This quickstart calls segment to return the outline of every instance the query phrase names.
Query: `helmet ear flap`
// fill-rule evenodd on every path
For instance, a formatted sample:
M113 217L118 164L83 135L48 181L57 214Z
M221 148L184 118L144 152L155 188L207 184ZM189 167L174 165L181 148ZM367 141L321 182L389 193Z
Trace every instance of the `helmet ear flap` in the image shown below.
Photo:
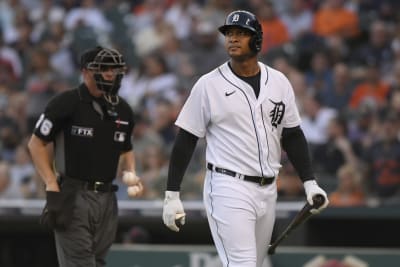
M261 26L258 22L255 22L255 26L254 24L255 31L252 37L251 37L249 45L250 49L257 53L261 51L262 41L262 36L263 34Z
M255 33L253 36L252 34L251 40L250 38L249 45L250 49L256 53L257 53L261 50L261 46L259 40L258 41L259 37L258 39Z

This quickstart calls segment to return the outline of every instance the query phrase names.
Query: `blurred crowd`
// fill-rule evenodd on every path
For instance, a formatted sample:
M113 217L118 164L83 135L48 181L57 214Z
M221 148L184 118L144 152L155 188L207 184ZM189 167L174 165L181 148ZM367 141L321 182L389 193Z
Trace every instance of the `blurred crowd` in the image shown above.
M229 59L223 47L223 37L217 30L229 12L236 9L245 9L255 13L263 27L263 44L259 60L284 73L293 85L302 119L302 128L309 142L316 173L321 185L328 191L332 206L394 205L400 202L400 2L393 0L139 0L0 0L0 199L32 199L45 197L43 185L32 164L26 145L38 118L48 100L56 94L75 87L81 80L78 64L80 52L97 44L118 49L124 56L129 66L119 94L125 98L135 111L136 123L133 135L138 174L142 177L146 190L143 199L162 199L165 186L169 154L176 134L175 119L192 86L200 76ZM182 200L201 200L205 142L200 140L187 171L182 190ZM279 198L287 200L304 199L303 187L288 159L283 153L281 172L278 181ZM121 186L118 197L122 200L129 199L118 176L117 181Z

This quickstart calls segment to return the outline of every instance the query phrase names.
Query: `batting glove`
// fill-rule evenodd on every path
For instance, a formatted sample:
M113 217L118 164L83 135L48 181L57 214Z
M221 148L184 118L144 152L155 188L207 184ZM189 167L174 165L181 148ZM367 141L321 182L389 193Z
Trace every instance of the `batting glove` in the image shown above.
M165 196L163 210L163 221L166 226L173 231L178 232L179 232L179 228L177 225L177 222L180 226L185 224L185 214L182 203L180 199L180 193L176 191L165 191Z
M313 197L317 195L321 195L324 197L324 201L322 205L318 208L312 209L309 211L314 214L315 214L319 213L328 206L329 202L326 192L321 188L320 188L315 180L309 180L304 182L304 187L307 199L307 201L310 205L314 205Z

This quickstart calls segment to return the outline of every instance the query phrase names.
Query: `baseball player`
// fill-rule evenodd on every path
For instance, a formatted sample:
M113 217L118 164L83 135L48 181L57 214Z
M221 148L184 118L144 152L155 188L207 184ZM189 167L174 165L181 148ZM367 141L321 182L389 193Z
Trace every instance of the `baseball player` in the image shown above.
M262 45L262 28L254 14L238 9L228 15L223 26L219 27L219 31L225 36L225 47L230 57L229 61L201 77L194 86L176 121L179 131L172 150L163 210L163 220L165 225L173 231L179 231L178 225L185 224L185 213L180 197L180 186L185 172L197 142L198 138L206 138L207 144L206 152L207 168L204 184L204 202L208 220L214 242L224 267L260 267L266 254L267 248L271 238L275 217L275 208L277 197L276 179L280 168L281 148L285 150L304 184L307 201L312 204L314 195L320 194L324 196L326 202L318 209L311 210L315 214L329 205L326 192L318 186L312 167L306 140L300 126L300 119L292 86L283 74L257 60L257 55Z
M135 160L130 137L134 126L133 113L128 104L117 95L125 69L125 62L121 54L114 49L95 47L84 52L81 57L81 67L83 82L77 88L61 93L50 101L38 121L28 145L37 170L46 186L46 205L41 217L42 223L54 230L59 267L83 266L88 267L98 267L105 266L105 258L108 250L114 241L118 223L118 210L115 192L118 188L113 182L120 161L124 170L123 179L128 186L128 193L132 196L140 195L143 191L143 187L135 172ZM49 153L50 144L54 144L54 153Z

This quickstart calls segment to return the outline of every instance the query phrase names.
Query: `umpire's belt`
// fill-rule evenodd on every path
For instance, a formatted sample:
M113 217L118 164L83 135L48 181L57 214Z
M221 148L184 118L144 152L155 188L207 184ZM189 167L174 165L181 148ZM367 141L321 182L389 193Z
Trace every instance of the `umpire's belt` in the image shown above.
M64 175L61 175L61 182L63 183L70 184L79 188L85 190L96 192L114 192L118 190L118 185L112 184L112 182L91 181L87 181L79 179L68 177Z
M207 163L207 169L211 171L213 171L224 174L241 179L245 181L253 182L258 184L262 186L270 184L274 182L275 177L267 177L251 176L240 174L236 172L226 169L214 166L213 164L209 163Z

